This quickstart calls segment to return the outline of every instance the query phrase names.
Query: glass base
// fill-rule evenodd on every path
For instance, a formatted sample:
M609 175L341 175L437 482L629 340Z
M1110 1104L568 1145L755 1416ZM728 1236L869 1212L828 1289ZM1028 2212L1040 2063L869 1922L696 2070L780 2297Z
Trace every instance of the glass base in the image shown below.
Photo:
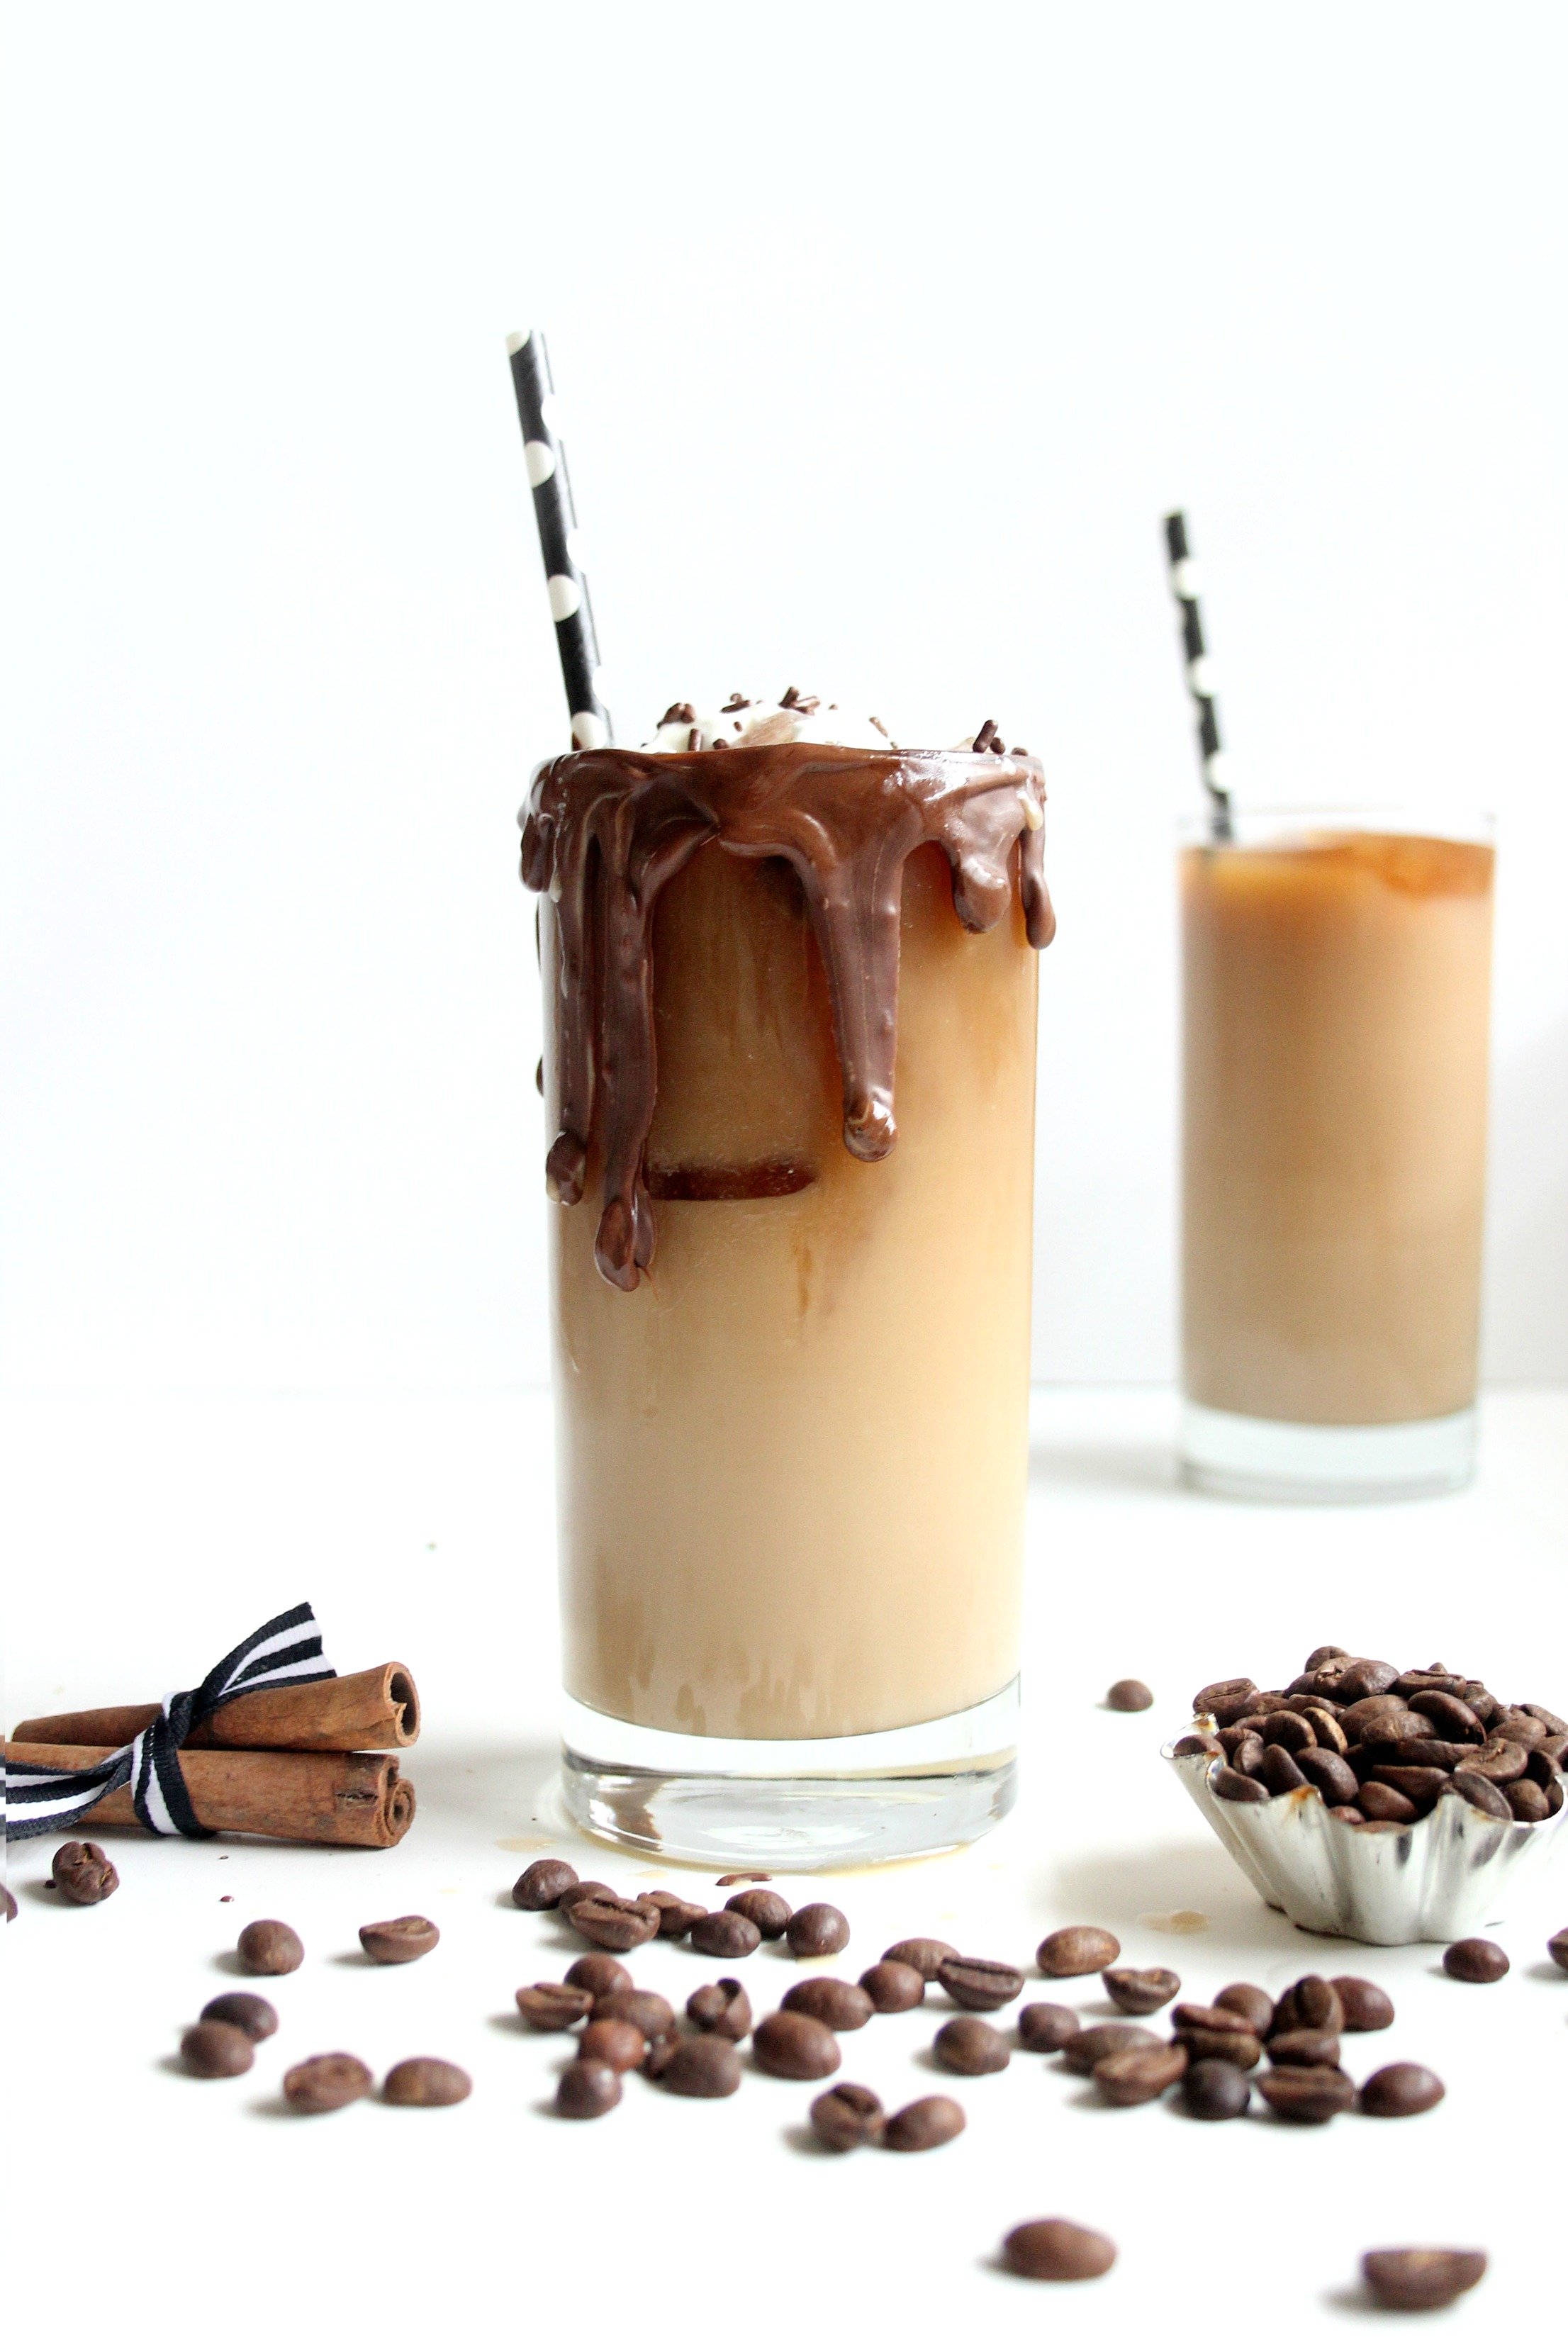
M721 1867L816 1871L919 1855L973 1842L1002 1820L1016 1801L1019 1686L1016 1680L996 1696L962 1713L915 1726L846 1738L780 1741L704 1738L650 1729L598 1714L569 1697L563 1700L563 1793L568 1812L583 1830L638 1852Z
M1180 1446L1183 1472L1188 1483L1209 1492L1251 1501L1349 1503L1418 1498L1452 1491L1469 1483L1475 1469L1477 1415L1473 1406L1453 1415L1412 1423L1359 1426L1296 1424L1219 1411L1184 1401Z

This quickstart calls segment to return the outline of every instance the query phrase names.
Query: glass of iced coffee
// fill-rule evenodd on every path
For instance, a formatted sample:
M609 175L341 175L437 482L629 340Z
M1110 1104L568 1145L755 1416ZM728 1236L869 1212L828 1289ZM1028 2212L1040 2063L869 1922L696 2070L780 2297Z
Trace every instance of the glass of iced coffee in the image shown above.
M1438 1492L1464 1483L1473 1472L1486 1138L1494 854L1489 822L1326 811L1234 815L1230 838L1194 835L1180 854L1184 937L1184 1465L1197 1484L1258 1497L1351 1500Z
M900 751L879 728L794 694L703 714L678 704L645 749L574 752L539 769L524 815L523 877L540 894L553 1294L566 1801L583 1824L639 1848L731 1865L846 1862L926 1851L977 1836L1009 1807L1014 1789L1028 1378L1037 961L1053 929L1042 864L1042 772L988 732L963 751Z

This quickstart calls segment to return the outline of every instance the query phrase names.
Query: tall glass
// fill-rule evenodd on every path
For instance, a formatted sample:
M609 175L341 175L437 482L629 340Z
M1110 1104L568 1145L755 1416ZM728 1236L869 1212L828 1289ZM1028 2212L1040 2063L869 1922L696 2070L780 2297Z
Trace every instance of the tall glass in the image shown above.
M658 1101L644 1158L658 1240L651 1267L628 1293L596 1267L593 1205L552 1207L566 1801L583 1825L643 1849L725 1864L847 1861L931 1850L980 1834L1014 1796L1028 1374L1037 971L1016 888L994 928L973 932L958 921L947 857L929 845L908 857L899 921L895 1150L872 1161L847 1151L829 992L800 880L783 859L741 857L711 841L662 888L651 933ZM556 906L542 898L546 1104L559 1112L562 944Z
M1463 1484L1473 1472L1486 1136L1494 856L1489 821L1331 809L1237 815L1233 841L1194 835L1181 851L1184 989L1183 1457L1188 1475L1205 1486L1257 1496L1350 1500L1437 1492Z

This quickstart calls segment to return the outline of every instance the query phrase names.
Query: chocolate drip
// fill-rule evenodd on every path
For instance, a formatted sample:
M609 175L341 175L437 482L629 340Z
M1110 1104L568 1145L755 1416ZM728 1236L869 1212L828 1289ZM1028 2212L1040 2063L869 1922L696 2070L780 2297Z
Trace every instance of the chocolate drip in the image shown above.
M862 1160L882 1159L896 1143L893 1096L903 866L915 848L934 842L949 858L958 919L974 932L994 928L1012 899L1012 851L1018 849L1018 887L1030 945L1043 950L1056 929L1043 865L1041 765L1019 755L870 751L794 742L677 754L605 749L560 756L536 771L523 818L522 880L555 903L560 950L559 1055L560 1129L547 1159L547 1190L566 1206L582 1200L591 1141L603 1148L603 1202L595 1260L606 1280L629 1291L652 1260L655 1230L643 1162L657 1093L651 955L652 918L660 890L710 841L743 858L784 857L799 877L827 981L843 1091L845 1145Z

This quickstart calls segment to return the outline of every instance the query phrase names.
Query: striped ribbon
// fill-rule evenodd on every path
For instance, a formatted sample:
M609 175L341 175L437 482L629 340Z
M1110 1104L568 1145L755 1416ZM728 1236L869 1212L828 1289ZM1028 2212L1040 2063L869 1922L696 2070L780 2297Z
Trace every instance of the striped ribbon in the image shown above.
M553 387L543 335L536 329L509 338L510 362L552 614L569 709L574 749L594 750L614 740L612 724L602 697L598 650L587 583L577 559L577 524L563 450L551 424Z
M89 1768L69 1769L7 1759L5 1766L5 1839L10 1842L66 1831L109 1795L130 1783L136 1815L143 1826L158 1835L206 1836L191 1803L178 1752L190 1732L228 1701L247 1692L300 1685L335 1677L336 1670L325 1658L321 1633L310 1604L304 1602L265 1623L219 1662L196 1688L165 1696L158 1719L132 1741Z

